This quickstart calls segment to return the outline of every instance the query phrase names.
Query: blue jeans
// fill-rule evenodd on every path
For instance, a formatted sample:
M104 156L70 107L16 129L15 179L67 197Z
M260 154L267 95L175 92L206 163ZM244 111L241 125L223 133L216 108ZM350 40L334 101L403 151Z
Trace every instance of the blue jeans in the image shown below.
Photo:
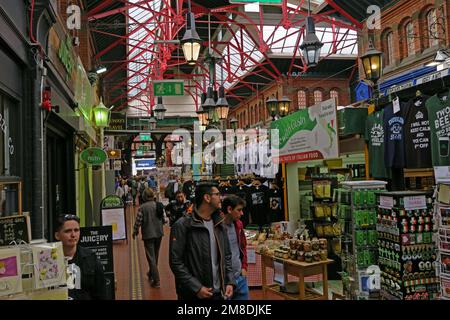
M247 278L242 276L235 278L236 286L234 290L232 300L249 300L249 290L247 282Z

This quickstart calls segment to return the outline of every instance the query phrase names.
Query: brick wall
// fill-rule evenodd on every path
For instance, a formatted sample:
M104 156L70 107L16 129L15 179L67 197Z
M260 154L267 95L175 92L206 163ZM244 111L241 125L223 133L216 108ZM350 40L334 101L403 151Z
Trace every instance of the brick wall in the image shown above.
M391 77L398 73L422 66L432 60L437 49L445 46L449 43L450 38L448 13L450 8L450 0L403 0L383 11L382 10L381 26L381 30L367 30L367 26L364 22L364 27L360 34L358 46L361 55L367 50L369 35L373 38L375 47L387 56L387 45L386 36L391 30L393 34L393 61L388 65L384 65L384 73L383 78ZM442 21L445 25L445 34L441 27L438 36L442 37L437 46L430 47L429 41L428 26L426 15L432 9L438 9L437 14L438 22ZM414 54L409 56L407 48L407 39L405 27L408 22L412 22L414 27L414 36L411 38L414 43ZM359 62L359 75L362 80L364 77L364 72L360 60ZM384 57L384 62L386 61L386 57Z
M336 90L339 94L339 105L350 105L349 79L329 79L313 78L309 79L299 78L293 78L281 84L276 84L257 94L258 95L249 99L230 111L228 119L235 117L238 121L238 128L249 128L257 126L265 126L272 120L267 110L266 102L270 97L274 96L278 99L285 95L292 100L291 107L289 112L294 112L299 109L298 102L298 96L297 94L299 90L305 90L307 94L307 106L314 105L314 91L319 90L322 92L324 101L330 98L330 90Z

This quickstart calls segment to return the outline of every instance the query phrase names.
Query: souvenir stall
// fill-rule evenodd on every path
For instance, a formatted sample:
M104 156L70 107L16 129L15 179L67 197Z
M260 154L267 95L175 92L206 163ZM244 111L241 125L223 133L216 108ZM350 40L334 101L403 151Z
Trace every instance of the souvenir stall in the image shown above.
M437 224L437 229L438 255L437 272L440 276L441 299L446 300L450 300L450 181L438 183L435 204L435 217Z

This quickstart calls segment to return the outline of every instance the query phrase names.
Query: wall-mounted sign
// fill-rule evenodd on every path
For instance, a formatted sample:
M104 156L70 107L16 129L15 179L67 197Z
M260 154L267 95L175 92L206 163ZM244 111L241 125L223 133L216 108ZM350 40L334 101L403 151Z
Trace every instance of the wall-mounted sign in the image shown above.
M336 102L334 98L315 105L303 110L300 110L290 115L271 123L271 129L279 129L279 154L280 162L288 163L321 159L333 159L339 157L338 146L338 139L336 113ZM274 148L278 147L274 145Z
M111 149L106 151L109 159L121 159L121 150L119 149Z
M111 112L109 125L109 129L112 130L126 130L126 119L125 114L118 112Z
M149 133L141 133L139 136L139 141L152 141L151 134Z
M81 152L80 156L80 160L89 165L100 165L106 161L108 157L105 151L100 148L94 147L90 147Z
M165 80L163 81L153 81L153 85L154 95L157 96L180 96L184 95L184 81L174 80Z
M143 168L154 167L156 166L155 162L155 159L147 159L143 160L137 160L135 161L136 165L136 168Z

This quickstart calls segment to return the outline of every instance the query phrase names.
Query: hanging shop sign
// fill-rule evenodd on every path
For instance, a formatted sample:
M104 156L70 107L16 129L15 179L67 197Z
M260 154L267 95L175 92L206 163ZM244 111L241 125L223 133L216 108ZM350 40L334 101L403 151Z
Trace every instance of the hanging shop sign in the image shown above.
M111 149L106 151L109 159L121 159L121 150L119 149Z
M153 85L154 95L157 96L180 96L184 95L184 81L172 80L165 80L163 81L153 81Z
M117 171L121 171L122 169L122 161L120 160L114 160L113 167L113 169Z
M135 160L136 168L145 168L154 167L156 166L155 161L155 159L145 159L141 160Z
M109 125L109 130L126 130L126 117L124 113L118 112L111 112L110 120Z
M90 147L81 152L80 156L80 160L89 165L100 165L106 161L108 157L106 152L100 148L96 147Z
M389 94L397 92L429 82L446 77L446 76L450 75L450 69L444 69L444 70L433 72L422 76L397 85L392 86L385 91L385 95L389 95Z
M271 129L279 129L279 157L280 161L285 163L307 161L321 159L331 159L339 157L336 112L336 103L335 99L330 99L303 110L300 110L290 115L271 123ZM278 148L274 144L273 148Z

